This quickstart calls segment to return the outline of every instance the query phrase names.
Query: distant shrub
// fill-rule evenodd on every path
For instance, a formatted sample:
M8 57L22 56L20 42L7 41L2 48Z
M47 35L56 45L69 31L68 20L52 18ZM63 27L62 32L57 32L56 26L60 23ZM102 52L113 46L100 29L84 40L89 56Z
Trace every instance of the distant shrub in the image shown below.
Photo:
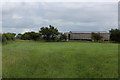
M15 39L15 35L17 34L13 33L3 33L2 36L1 42L4 43L8 41L14 41Z
M21 35L21 39L24 40L33 40L37 41L41 39L41 35L39 33L33 32L25 32L25 33Z
M91 38L95 41L98 41L102 39L103 37L99 34L101 33L93 33L92 31L91 35L92 34Z
M65 41L66 41L67 37L66 35L61 33L60 36L60 40Z
M120 42L120 30L118 29L112 29L108 32L110 32L110 40L116 42Z
M17 34L16 39L21 39L22 34L18 33L20 34Z
M0 34L0 43L2 43L2 34Z

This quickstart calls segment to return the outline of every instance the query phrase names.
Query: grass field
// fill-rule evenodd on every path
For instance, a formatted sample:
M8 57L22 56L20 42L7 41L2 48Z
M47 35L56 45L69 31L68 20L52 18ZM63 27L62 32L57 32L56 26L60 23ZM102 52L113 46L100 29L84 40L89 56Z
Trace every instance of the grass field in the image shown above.
M3 70L2 75L3 73L3 78L117 78L118 76L118 44L108 43L102 43L82 42L42 42L24 41L18 41L4 45L3 46L3 51L2 55L3 61Z

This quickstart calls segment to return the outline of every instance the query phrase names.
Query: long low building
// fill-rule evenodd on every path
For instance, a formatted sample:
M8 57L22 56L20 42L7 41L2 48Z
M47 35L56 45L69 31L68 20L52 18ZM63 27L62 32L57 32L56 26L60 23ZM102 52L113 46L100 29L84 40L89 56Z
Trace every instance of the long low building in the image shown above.
M104 31L71 31L67 33L65 33L67 36L68 40L92 40L91 36L92 38L92 34L90 33L98 33L103 37L102 40L105 41L109 41L110 38L110 34L108 32Z

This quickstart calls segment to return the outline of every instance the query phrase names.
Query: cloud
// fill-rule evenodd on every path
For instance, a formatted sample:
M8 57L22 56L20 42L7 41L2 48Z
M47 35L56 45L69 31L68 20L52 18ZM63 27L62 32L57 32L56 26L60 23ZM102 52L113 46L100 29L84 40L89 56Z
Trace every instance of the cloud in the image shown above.
M15 19L22 19L22 17L18 15L13 15L12 18Z
M33 2L35 3L27 2L18 2L20 3L12 2L13 3L9 2L3 5L2 14L2 20L3 28L5 32L11 31L16 32L21 32L33 30L38 31L40 27L51 25L52 25L58 28L61 32L76 31L96 31L100 30L107 31L112 28L117 28L118 14L118 4L113 2L106 3L104 2L100 3L92 2L88 2L84 3L80 2L71 2L73 3L67 2L68 3L62 2L51 2L53 3L45 2L37 2L39 3ZM6 5L7 4L7 7ZM17 30L18 29L20 30Z
M2 2L118 2L120 0L43 0L45 1L41 0L2 0Z
M39 32L35 30L37 29L31 28L3 28L2 31L4 32L8 31L6 32L18 33L22 33L22 34L26 32L33 31Z

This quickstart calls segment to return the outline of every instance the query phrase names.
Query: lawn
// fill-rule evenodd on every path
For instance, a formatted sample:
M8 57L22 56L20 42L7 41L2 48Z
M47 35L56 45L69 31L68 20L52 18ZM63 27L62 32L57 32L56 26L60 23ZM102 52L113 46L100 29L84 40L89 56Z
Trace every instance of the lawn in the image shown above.
M18 41L11 43L2 46L3 51L2 56L3 60L2 69L3 78L117 78L118 76L118 44L108 43L102 43L82 42L42 42L24 41Z

